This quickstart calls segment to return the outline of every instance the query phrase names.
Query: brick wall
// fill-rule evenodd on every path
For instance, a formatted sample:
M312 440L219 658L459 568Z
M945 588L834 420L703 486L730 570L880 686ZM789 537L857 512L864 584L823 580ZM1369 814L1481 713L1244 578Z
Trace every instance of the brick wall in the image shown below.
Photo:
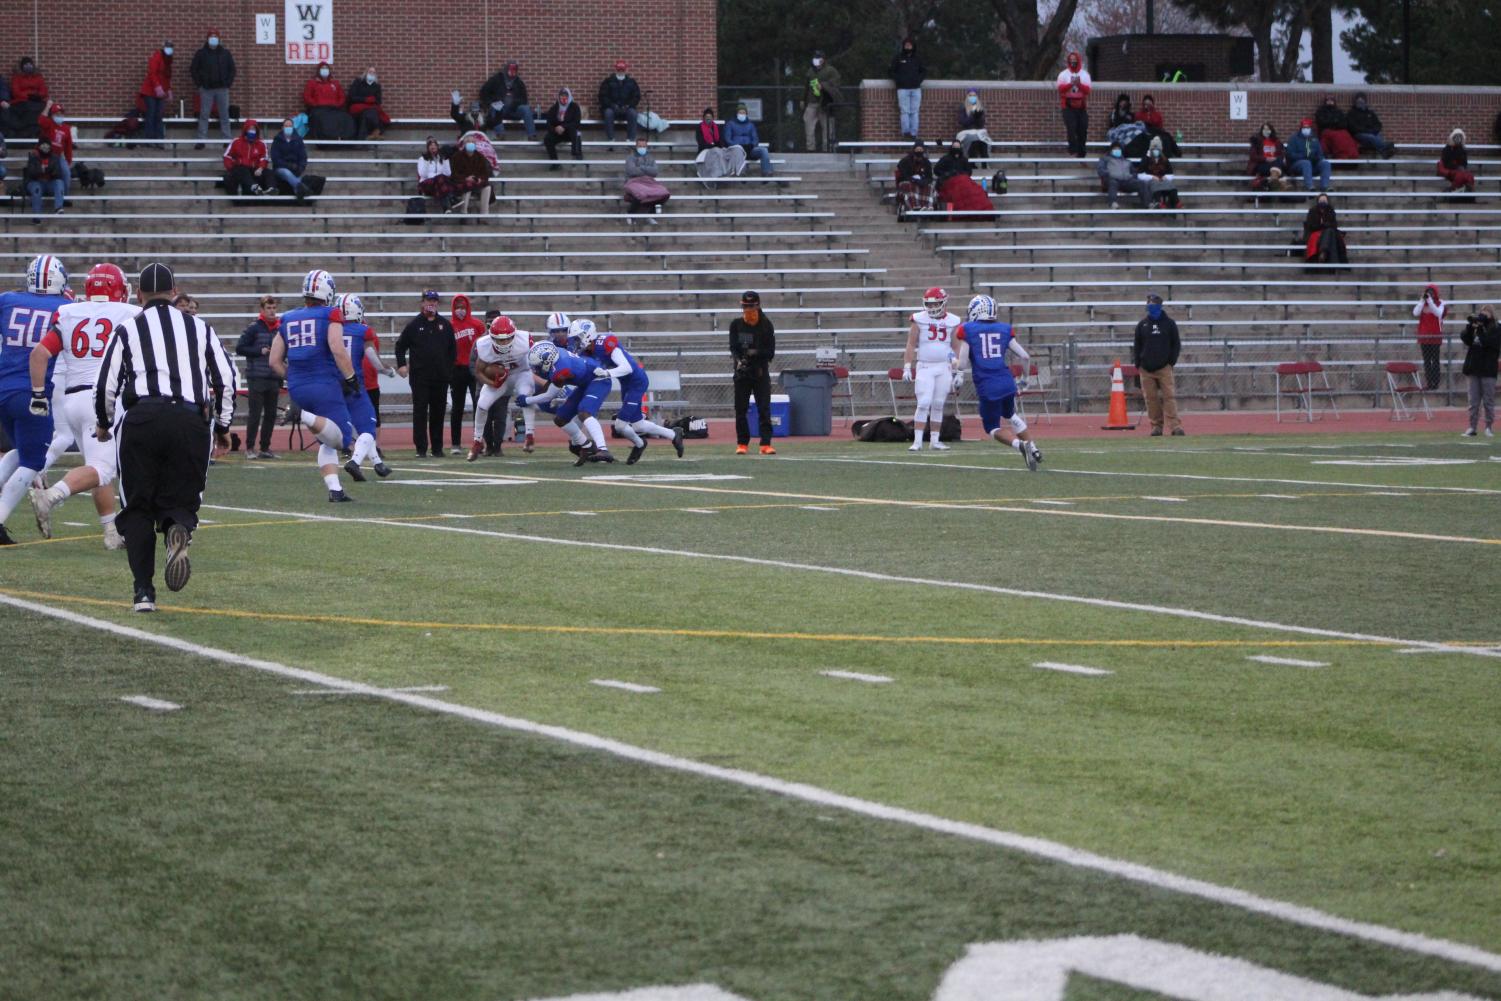
M651 108L667 117L697 118L704 106L714 102L716 83L716 12L714 0L602 0L562 5L541 0L448 0L436 5L395 0L334 0L334 76L345 88L371 64L378 70L388 111L397 117L444 117L452 87L476 97L480 84L509 58L518 60L533 103L545 111L560 85L571 86L588 112L594 112L597 87L619 56L628 60ZM283 61L284 4L278 0L160 0L111 13L115 6L80 0L27 0L7 5L7 62L27 51L35 55L52 93L73 116L119 115L133 102L151 52L167 37L175 41L174 95L191 103L195 94L188 73L192 57L214 25L237 61L238 78L230 98L248 115L280 115L300 108L301 89L315 68ZM277 14L278 45L255 45L255 13Z
M1091 76L1101 79L1143 81L1155 81L1163 78L1156 70L1161 63L1178 68L1201 65L1203 73L1187 77L1194 82L1229 81L1236 75L1232 70L1234 52L1239 48L1247 58L1254 59L1254 47L1250 38L1211 34L1137 34L1110 36L1089 39L1085 55Z
M1090 138L1102 139L1113 102L1119 93L1129 93L1137 106L1143 93L1152 93L1169 129L1182 129L1185 141L1245 141L1262 121L1270 120L1284 138L1291 134L1302 117L1311 115L1326 93L1334 94L1339 104L1347 108L1355 92L1364 92L1383 124L1386 137L1395 142L1443 143L1452 127L1464 128L1471 145L1492 142L1492 126L1501 107L1501 88L1346 86L1300 84L1145 84L1095 81L1090 102ZM993 82L929 81L925 86L920 120L922 135L947 138L953 135L959 107L967 88L978 87L985 108L988 132L997 142L1056 136L1061 149L1065 140L1056 90L1051 82ZM861 84L862 138L867 141L900 139L895 93L889 80L866 80ZM1230 121L1228 92L1241 89L1248 93L1248 120Z

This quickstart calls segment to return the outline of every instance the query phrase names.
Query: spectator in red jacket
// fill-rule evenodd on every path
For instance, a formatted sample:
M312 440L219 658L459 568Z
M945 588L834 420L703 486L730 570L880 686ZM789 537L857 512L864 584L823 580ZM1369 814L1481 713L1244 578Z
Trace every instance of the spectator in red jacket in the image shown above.
M65 197L70 188L72 167L74 159L74 143L72 129L67 124L63 106L50 100L45 103L44 110L36 120L37 138L49 140L55 157L60 157L60 165Z
M450 416L451 441L455 454L467 451L467 442L461 437L466 401L472 398L472 403L477 405L478 396L475 378L470 368L471 354L477 337L486 336L484 323L473 315L469 298L461 293L453 297L451 304L451 321L454 333L456 351L450 384L451 407Z
M11 108L10 113L11 131L5 133L13 138L33 138L37 137L36 125L38 117L43 113L49 95L45 78L37 71L35 62L30 56L20 58L17 71L9 78Z
M1087 101L1092 84L1089 72L1083 68L1080 55L1076 52L1069 52L1066 68L1057 76L1057 85L1068 142L1069 155L1079 158L1085 157L1088 124Z
M1264 122L1260 130L1249 138L1248 173L1252 175L1251 190L1285 190L1284 176L1287 171L1286 146L1278 136L1274 126L1269 122Z
M1326 95L1322 105L1317 109L1314 120L1319 130L1319 138L1327 156L1335 160L1359 160L1359 146L1349 129L1346 113L1339 108L1333 95Z
M1443 334L1442 326L1448 307L1442 300L1437 285L1430 284L1425 287L1423 296L1413 309L1413 314L1418 320L1417 334L1416 338L1422 355L1425 375L1425 387L1429 390L1437 389L1440 381Z
M165 138L163 119L165 106L172 99L172 63L174 50L173 43L169 40L150 56L146 73L137 95L144 101L144 112L142 138L160 140Z
M304 86L303 100L309 120L308 138L343 140L354 138L356 130L355 118L345 109L348 101L343 88L333 78L330 64L325 62L319 64L314 74Z
M1181 151L1174 137L1165 127L1163 115L1156 105L1152 94L1144 94L1141 99L1141 106L1135 115L1135 120L1146 126L1148 134L1161 140L1165 155L1169 157L1181 156Z
M1463 130L1457 128L1450 132L1447 143L1441 151L1436 172L1450 184L1449 192L1463 190L1472 193L1475 189L1475 176L1468 168L1468 158L1465 145L1466 136Z
M303 99L305 106L309 109L320 107L328 107L343 108L347 102L343 88L331 77L331 65L324 61L318 67L315 73L304 86Z
M266 145L260 137L258 121L248 118L243 126L241 135L227 149L223 157L225 172L225 190L230 195L257 195L264 194L273 187Z

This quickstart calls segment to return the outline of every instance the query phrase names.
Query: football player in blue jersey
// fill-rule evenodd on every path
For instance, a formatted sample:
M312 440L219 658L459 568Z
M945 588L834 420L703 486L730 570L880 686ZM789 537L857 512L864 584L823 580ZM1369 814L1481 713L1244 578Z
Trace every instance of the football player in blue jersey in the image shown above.
M958 390L966 359L972 371L983 428L988 436L1017 450L1023 457L1029 470L1036 471L1042 459L1041 451L1034 442L1025 420L1016 411L1018 384L1007 358L1008 352L1016 357L1026 373L1030 356L1016 340L1010 324L998 321L995 300L989 296L979 295L970 300L967 320L957 331L959 373L955 377L954 389Z
M533 345L528 356L528 362L533 372L557 387L575 387L554 415L554 422L560 429L576 418L588 439L579 454L576 466L590 461L612 463L616 461L608 449L597 414L611 388L610 378L595 378L596 365L592 360L545 342ZM529 394L525 405L535 404Z
M43 385L33 384L29 364L33 349L52 328L57 310L71 301L68 295L68 276L62 261L48 254L33 258L26 271L26 290L0 294L0 423L14 447L0 459L0 545L14 544L3 523L26 495L36 474L44 468L54 428L51 406L54 359L48 360Z
M360 392L360 379L345 338L343 317L332 304L335 293L334 276L323 270L314 270L307 273L303 285L303 307L285 313L273 339L269 361L273 370L286 377L289 395L302 412L301 423L319 440L318 461L320 473L328 490L330 503L352 501L342 488L338 475L338 449L351 447L356 436L347 402Z
M377 446L378 422L374 407L361 379L357 394L345 398L356 436L351 457L344 465L345 470L357 483L366 481L360 467L368 460L373 460L374 471L383 479L392 473L381 457ZM343 334L349 358L368 361L377 371L389 376L395 376L395 369L382 363L376 345L378 341L373 330L363 322L364 310L361 298L353 293L336 295L333 305L343 320Z
M637 361L621 346L614 335L599 331L592 321L581 319L573 321L573 332L579 337L580 347L585 358L591 358L600 366L593 371L596 379L619 380L622 406L616 417L616 425L634 446L626 464L635 464L647 446L642 435L668 440L672 443L680 459L684 454L682 431L667 428L646 419L642 403L649 388L648 376Z

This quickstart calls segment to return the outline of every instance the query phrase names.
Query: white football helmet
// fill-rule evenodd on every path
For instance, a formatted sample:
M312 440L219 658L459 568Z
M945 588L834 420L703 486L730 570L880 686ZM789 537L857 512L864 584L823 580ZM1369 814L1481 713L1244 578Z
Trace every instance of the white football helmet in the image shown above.
M944 288L935 286L925 290L923 297L923 306L929 316L938 319L944 317L948 298L948 294Z
M550 377L556 364L558 353L557 347L549 342L541 342L531 347L528 353L528 364L534 371L546 377Z
M997 307L993 298L985 295L977 295L972 298L968 305L968 318L972 321L991 321L996 319Z
M592 350L595 343L600 338L600 333L593 321L586 319L580 319L572 322L570 326L570 336L578 338L581 350L586 351Z
M303 282L302 295L306 298L310 298L321 302L328 303L332 300L335 294L335 280L331 274L323 270L312 270L307 273Z
M570 317L566 313L560 312L554 312L547 317L546 324L546 328L550 337L557 333L569 330L571 323Z
M333 304L340 312L346 322L362 323L364 318L364 309L362 301L358 295L353 293L335 295Z
M26 274L27 291L32 293L58 295L63 294L68 285L68 274L61 260L51 255L39 255L30 262Z

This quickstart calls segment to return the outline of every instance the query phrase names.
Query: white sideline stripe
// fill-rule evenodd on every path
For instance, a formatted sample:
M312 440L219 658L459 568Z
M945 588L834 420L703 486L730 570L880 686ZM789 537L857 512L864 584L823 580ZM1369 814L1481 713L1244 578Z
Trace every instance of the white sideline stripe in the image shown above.
M696 508L682 508L681 510L685 513L691 513L705 515L712 515L717 514L720 512L710 509Z
M616 689L640 694L660 693L661 689L657 687L609 679L593 679L590 683L597 686Z
M1258 654L1259 655L1248 655L1246 659L1253 661L1267 664L1308 668L1321 668L1330 666L1328 662L1317 661Z
M751 772L694 761L583 732L435 699L422 694L397 692L321 673L218 649L2 594L2 604L116 635L315 685L363 694L520 733L533 734L640 763L735 784L822 806L984 843L1314 928L1501 973L1501 956L1475 946L1340 917L1305 906L1262 897L1249 892L1077 849L1057 842L940 817Z
M567 513L576 516L597 516L597 512L591 511L584 511L581 510L577 511L568 511Z
M1390 491L1368 491L1366 495L1371 496L1400 497L1407 497L1412 495L1408 492Z
M835 507L815 505L801 505L800 509L805 510L823 512L836 512L841 509Z
M314 689L293 690L290 694L301 696L344 696L358 693L337 689L320 688ZM448 685L420 685L418 686L409 686L387 689L388 691L406 693L433 693L449 691Z
M709 560L836 575L887 583L900 583L947 588L1016 597L1065 602L1103 608L1150 613L1218 623L1336 639L1359 640L1397 647L1418 647L1501 659L1501 652L1423 641L1289 624L1167 606L972 583L895 575L879 572L736 555L561 538L439 524L350 518L266 509L205 505L212 509L360 526L377 525L386 527L445 532L536 543Z
M874 684L891 683L895 680L887 676L839 670L825 670L818 672L823 676Z
M1185 498L1172 496L1159 496L1145 495L1140 499L1152 501L1175 503L1186 503Z
M1113 675L1113 671L1086 666L1046 661L1033 663L1032 667L1040 669L1091 676L1106 676Z
M1044 505L1057 506L1073 506L1074 502L1061 500L1049 499L1033 499L1031 503Z
M1281 499L1294 500L1301 499L1295 495L1271 493L1263 493L1255 496L1266 499Z
M132 704L149 710L166 712L182 709L182 705L142 695L120 697L120 701Z

